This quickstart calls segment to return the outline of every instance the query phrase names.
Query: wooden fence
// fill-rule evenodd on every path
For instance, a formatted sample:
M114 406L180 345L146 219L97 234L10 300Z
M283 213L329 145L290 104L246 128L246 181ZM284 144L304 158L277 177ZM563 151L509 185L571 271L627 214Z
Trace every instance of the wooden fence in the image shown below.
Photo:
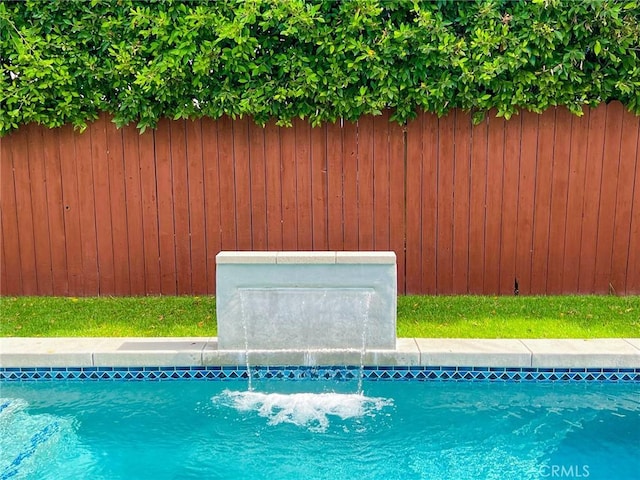
M387 115L311 128L306 121L295 121L293 128L260 127L247 120L162 121L156 130L140 135L133 125L119 130L104 116L80 134L68 126L51 130L31 124L1 139L1 235L0 292L4 295L74 295L215 294L215 254L221 250L393 250L397 253L399 293L478 294L640 293L640 118L625 111L618 102L585 111L583 118L571 115L562 107L539 114L524 113L507 121L492 116L474 127L468 114L456 111L441 119L425 113L405 127L389 122Z

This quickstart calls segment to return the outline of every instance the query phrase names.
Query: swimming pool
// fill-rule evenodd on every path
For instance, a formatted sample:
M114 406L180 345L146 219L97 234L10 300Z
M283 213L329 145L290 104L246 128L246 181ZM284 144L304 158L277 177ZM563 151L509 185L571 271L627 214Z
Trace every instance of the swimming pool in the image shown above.
M356 394L357 381L315 380L286 381L261 378L254 381L254 389L249 393L246 380L149 382L103 381L2 382L0 396L0 478L57 479L172 479L207 478L332 479L355 478L367 479L480 478L514 479L563 478L619 479L636 478L640 469L640 385L636 382L495 382L365 381L363 395Z

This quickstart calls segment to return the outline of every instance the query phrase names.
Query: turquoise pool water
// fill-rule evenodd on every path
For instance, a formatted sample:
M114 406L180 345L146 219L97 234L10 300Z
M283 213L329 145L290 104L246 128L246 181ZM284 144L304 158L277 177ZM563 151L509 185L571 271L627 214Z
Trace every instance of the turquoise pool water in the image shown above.
M0 479L358 479L536 479L553 478L638 479L640 472L640 386L632 384L397 382L365 382L363 395L355 394L356 382L310 381L257 381L252 392L246 392L246 382L104 382L9 382L0 385Z

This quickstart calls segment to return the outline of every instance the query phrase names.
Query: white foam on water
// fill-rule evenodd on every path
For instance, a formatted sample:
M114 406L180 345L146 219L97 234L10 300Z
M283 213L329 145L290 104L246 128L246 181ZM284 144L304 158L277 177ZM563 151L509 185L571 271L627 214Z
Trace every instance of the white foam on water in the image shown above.
M384 408L393 405L393 400L384 398L368 397L361 394L323 393L295 393L291 394L271 393L264 393L252 391L235 391L226 390L211 399L216 404L230 407L240 412L255 412L260 416L268 419L270 425L288 423L307 428L312 431L324 432L330 426L330 417L336 417L343 420L367 417L372 417Z

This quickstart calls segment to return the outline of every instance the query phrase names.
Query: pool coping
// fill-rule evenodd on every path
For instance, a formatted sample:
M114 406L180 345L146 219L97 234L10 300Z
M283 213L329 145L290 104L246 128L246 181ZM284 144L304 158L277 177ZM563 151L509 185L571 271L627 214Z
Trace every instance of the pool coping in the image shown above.
M478 367L501 368L589 368L640 369L640 338L562 339L466 339L398 338L395 350L368 350L363 357L359 350L282 350L249 352L249 363L246 351L218 349L217 337L61 337L57 338L1 337L0 342L0 368L37 368L150 367L225 367L244 366L248 363L254 366L340 366L355 365L401 367Z

